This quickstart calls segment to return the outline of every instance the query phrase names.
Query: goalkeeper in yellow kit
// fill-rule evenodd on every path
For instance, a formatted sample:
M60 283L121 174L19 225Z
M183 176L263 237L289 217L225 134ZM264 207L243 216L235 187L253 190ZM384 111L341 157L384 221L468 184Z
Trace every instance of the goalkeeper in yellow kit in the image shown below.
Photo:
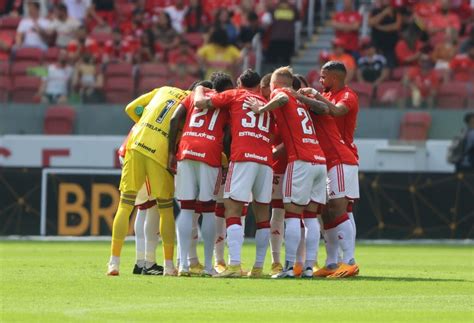
M163 243L163 251L165 262L164 275L176 275L176 270L173 263L175 232L175 227L173 209L174 185L173 175L167 170L168 156L168 137L171 116L182 100L187 96L188 92L174 87L161 87L141 96L126 106L125 111L136 123L127 143L127 153L124 160L120 185L120 201L113 223L111 253L107 274L115 276L119 274L120 257L121 251L128 229L130 216L133 212L136 196L148 176L150 187L150 196L156 198L161 218L160 225L160 231Z

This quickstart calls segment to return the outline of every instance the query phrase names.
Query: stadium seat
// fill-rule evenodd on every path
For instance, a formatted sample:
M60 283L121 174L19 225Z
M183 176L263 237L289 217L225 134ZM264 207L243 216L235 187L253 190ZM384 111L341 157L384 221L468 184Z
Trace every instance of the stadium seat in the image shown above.
M101 32L95 32L91 34L90 33L90 37L96 41L99 45L103 45L104 44L108 41L111 41L112 39L112 35L111 33Z
M468 96L467 83L459 82L449 82L442 85L439 89L437 96L436 105L438 108L453 109L465 108L467 102Z
M9 75L10 73L10 64L7 63L9 62L0 62L0 76Z
M68 135L73 134L76 113L73 107L62 105L48 107L46 111L44 121L44 134L51 135Z
M132 76L133 70L133 66L130 64L125 62L122 62L118 63L111 63L106 66L105 72L105 76L106 78L113 77L127 77L131 78Z
M393 69L391 74L390 76L390 80L397 81L398 81L402 80L405 74L406 67L397 67Z
M351 88L357 93L359 100L359 107L362 108L366 108L370 107L373 94L373 87L371 84L363 83L353 83L349 84L350 89Z
M142 77L144 78L140 78L137 89L138 95L140 95L150 91L158 87L160 87L165 86L169 84L169 79L165 77Z
M12 30L16 31L17 28L22 18L21 16L17 17L9 16L5 16L0 19L0 30Z
M317 69L312 69L307 73L306 77L308 81L310 86L314 88L319 89L317 88L322 86L321 85L319 81L320 75L319 70Z
M185 76L187 77L180 78L176 78L173 83L174 86L181 89L186 90L195 82L199 80L198 78L191 76Z
M37 95L39 88L41 84L41 79L37 77L33 76L16 76L13 81L13 85L11 89L11 101L19 103L37 103L41 100Z
M201 47L204 43L204 39L202 33L201 33L195 32L197 33L187 33L185 34L185 38L189 43L192 47L197 48Z
M11 88L11 81L9 77L7 76L1 76L0 74L0 102L7 102L8 100L8 95Z
M105 85L105 95L107 103L121 103L119 104L127 103L133 100L134 94L134 80L129 77L112 77L107 79Z
M166 64L154 63L145 63L139 65L139 73L140 77L167 77L170 73L168 66Z
M122 2L121 3L117 3L115 6L117 12L122 18L131 19L133 11L134 11L135 7L134 3Z
M43 56L43 52L41 49L37 48L20 48L15 52L14 61L17 62L27 61L30 62L35 62L40 63L42 60Z
M375 100L378 105L388 105L392 106L395 104L403 103L399 100L406 98L405 90L403 86L400 82L394 81L388 81L380 84L376 89L376 93Z
M39 65L38 62L26 61L22 62L16 62L12 64L11 68L10 73L12 77L20 76L24 76L28 74L28 70L31 68L37 67Z
M426 140L428 136L428 132L431 125L431 115L427 112L407 112L403 117L400 130L400 134L399 138L402 140L420 140L418 141Z
M50 47L52 48L48 48L48 49L44 55L44 58L45 62L49 63L53 63L56 62L59 56L60 50L60 48L56 47Z

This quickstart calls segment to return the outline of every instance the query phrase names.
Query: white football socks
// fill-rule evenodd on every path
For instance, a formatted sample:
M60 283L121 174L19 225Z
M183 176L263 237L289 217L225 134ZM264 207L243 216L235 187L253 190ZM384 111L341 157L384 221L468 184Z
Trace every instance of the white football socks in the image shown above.
M149 268L156 263L156 249L158 244L159 238L158 234L159 230L160 217L159 215L157 206L154 206L146 210L146 217L144 225L145 241L145 259L146 267Z
M145 237L144 226L146 215L146 210L142 210L138 209L137 212L134 224L135 237L136 255L136 263L139 267L143 268L145 265Z
M305 253L306 249L305 240L305 227L301 227L301 222L300 224L300 230L301 232L300 237L300 241L298 245L296 257L296 263L303 264L305 259Z
M229 265L241 265L241 250L244 240L244 234L242 225L236 224L231 224L227 229L227 243L229 251Z
M256 268L263 268L264 263L266 254L268 248L270 237L270 228L262 228L256 230L255 241L256 239L256 258L254 266Z
M305 263L304 268L309 268L307 267L313 268L315 263L317 260L320 236L320 229L319 220L316 218L304 218L305 230L305 244L306 248L305 259Z
M198 213L194 213L193 216L192 222L192 226L191 241L188 256L189 265L195 265L199 263L199 261L197 253L197 245L199 241L199 217L202 215Z
M301 237L300 218L286 218L285 221L285 255L287 264L287 268L293 267L296 260L297 250Z
M195 210L182 209L176 221L178 237L179 251L180 255L179 270L185 271L189 271L189 264L187 260L191 243L192 235L192 218Z
M353 227L350 221L346 219L346 221L340 223L335 227L328 229L326 229L327 243L326 247L327 251L327 256L326 265L333 264L337 263L338 259L338 249L340 246L343 252L343 256L342 261L345 263L349 263L353 261L354 257L354 247L355 249L353 234Z
M216 233L215 217L215 212L207 212L202 214L203 216L201 230L202 236L204 243L204 253L205 261L204 265L206 270L210 273L213 268L213 264L212 259Z
M224 251L226 235L226 227L225 218L215 216L216 231L215 242L214 251L215 259L216 263L225 263L224 255Z
M276 208L272 208L272 216L270 222L271 227L270 229L271 233L270 242L272 257L272 263L282 263L280 258L284 232L284 217L285 213L284 209Z

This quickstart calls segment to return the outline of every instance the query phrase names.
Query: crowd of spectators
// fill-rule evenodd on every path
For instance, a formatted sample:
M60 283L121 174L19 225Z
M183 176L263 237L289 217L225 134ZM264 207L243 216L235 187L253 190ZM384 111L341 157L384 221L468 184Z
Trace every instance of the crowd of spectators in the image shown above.
M353 0L340 1L341 9L332 16L332 25L335 30L335 38L332 43L332 51L321 54L320 63L334 59L344 62L348 71L347 82L357 82L371 85L374 92L386 80L397 80L403 83L407 104L414 107L433 107L441 87L454 83L467 91L472 90L474 79L474 9L469 0L374 0L366 21L370 30L370 37L359 37L363 22L363 16L355 6ZM315 72L312 77L318 77Z
M35 66L32 73L42 77L43 83L38 93L43 101L54 102L87 97L99 100L104 98L99 94L107 82L107 65L118 63L128 63L138 68L141 64L154 63L165 66L174 79L206 77L218 69L236 75L242 66L243 53L248 53L255 34L260 34L267 47L272 48L267 60L288 64L294 48L294 22L300 18L295 6L286 0L270 1L232 0L217 1L211 0L118 0L14 0L0 1L0 64L15 63L18 50L24 48L39 48L47 59L35 60L42 69ZM15 18L19 20L13 30L1 23ZM50 92L60 81L68 85L55 92Z

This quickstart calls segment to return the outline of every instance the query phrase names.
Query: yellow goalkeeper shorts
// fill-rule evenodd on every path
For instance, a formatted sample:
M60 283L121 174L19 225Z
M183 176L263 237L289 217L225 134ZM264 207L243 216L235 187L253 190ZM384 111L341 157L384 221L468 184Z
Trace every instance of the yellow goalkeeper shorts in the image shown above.
M148 177L149 187L149 194L151 199L172 199L174 196L174 183L173 176L163 167L152 159L134 150L129 150L125 156L119 190L124 193L132 193L137 194L142 187Z

